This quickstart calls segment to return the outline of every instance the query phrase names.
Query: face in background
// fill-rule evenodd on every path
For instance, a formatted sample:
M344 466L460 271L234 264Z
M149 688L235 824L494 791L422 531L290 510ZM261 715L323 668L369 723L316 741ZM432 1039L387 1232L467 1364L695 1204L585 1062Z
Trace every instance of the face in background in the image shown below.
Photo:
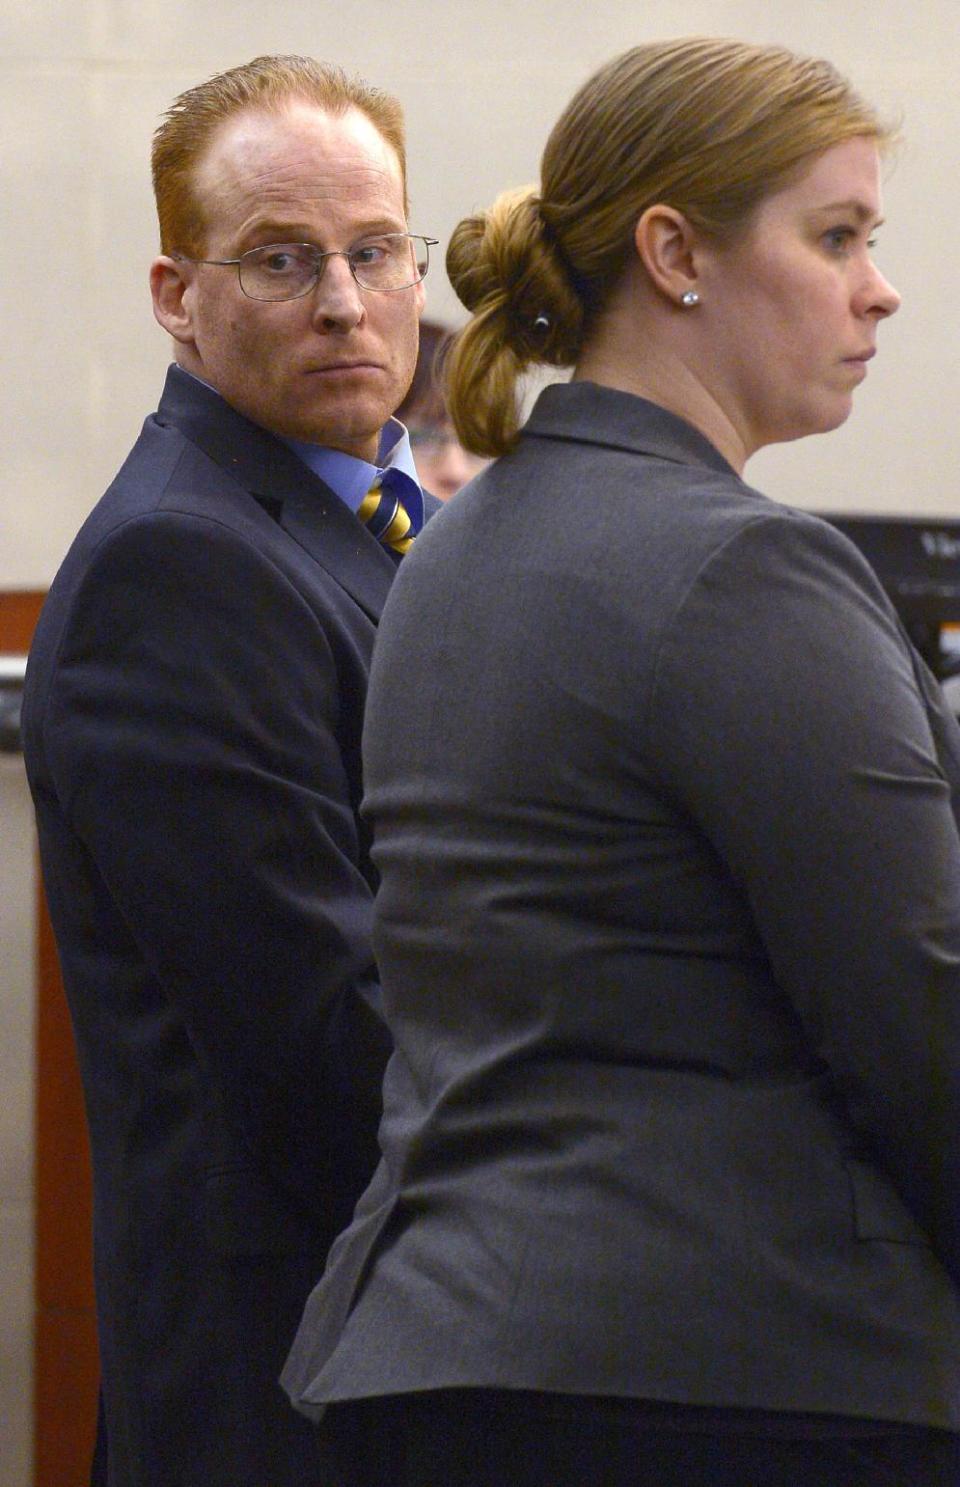
M445 418L419 417L415 408L403 415L408 427L417 471L424 488L445 502L485 467L488 461L465 450L459 441L452 422Z
M343 256L327 259L319 282L305 297L278 303L255 301L242 294L236 268L182 262L164 257L154 263L151 276L156 318L177 340L177 362L212 385L234 408L273 433L333 447L374 462L379 432L407 391L416 362L423 285L386 293L359 289ZM322 251L350 249L372 234L407 231L400 166L396 154L367 117L355 108L337 117L308 102L292 99L282 112L247 111L224 122L197 167L196 189L206 208L208 230L201 256L213 259L236 258L251 248L279 242L309 242Z
M454 333L443 323L425 318L420 321L419 351L416 369L409 391L395 415L407 427L418 474L425 489L446 502L489 462L466 451L460 442L446 406L442 374L444 361Z
M761 203L745 232L726 247L701 249L697 259L700 306L684 313L703 317L698 374L746 457L765 445L835 428L849 417L855 388L863 381L876 348L878 323L898 309L899 297L873 264L874 233L882 218L879 158L874 140L856 136L820 154L786 186Z

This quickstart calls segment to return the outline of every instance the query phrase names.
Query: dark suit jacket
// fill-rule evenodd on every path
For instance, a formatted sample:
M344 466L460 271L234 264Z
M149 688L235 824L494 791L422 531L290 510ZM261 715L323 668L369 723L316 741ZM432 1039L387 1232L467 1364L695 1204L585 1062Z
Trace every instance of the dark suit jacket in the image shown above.
M884 1418L960 1428L960 838L956 820L960 735L868 566L846 540L816 517L777 506L746 486L694 429L640 399L584 383L545 391L515 453L495 464L439 515L399 575L377 640L365 744L367 802L382 879L374 935L395 1051L386 1074L382 1164L307 1311L284 1381L305 1412L319 1413L325 1401L413 1389L477 1385L615 1395L683 1404Z
M96 1292L111 1487L272 1487L316 1481L315 1432L291 1410L276 1381L306 1294L373 1167L386 1034L362 996L378 997L369 933L374 874L356 812L361 793L360 732L374 632L396 565L349 511L282 443L232 410L217 394L174 367L160 404L109 491L85 523L51 588L31 651L23 707L24 752L37 812L43 869L77 1041L94 1155Z

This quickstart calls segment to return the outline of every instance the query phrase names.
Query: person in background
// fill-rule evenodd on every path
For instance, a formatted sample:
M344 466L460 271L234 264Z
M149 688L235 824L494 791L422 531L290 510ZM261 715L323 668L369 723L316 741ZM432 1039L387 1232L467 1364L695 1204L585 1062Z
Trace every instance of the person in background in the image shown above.
M78 1047L93 1153L96 1294L103 1402L94 1479L114 1487L330 1487L315 1433L288 1405L277 1378L305 1298L373 1166L382 1070L388 1052L370 937L373 882L366 827L359 823L361 725L374 632L398 562L438 503L420 492L405 432L392 416L414 373L429 240L408 234L402 113L395 99L325 63L263 56L188 90L173 103L155 137L152 161L162 247L150 273L155 319L172 338L175 358L160 402L115 481L80 531L48 595L29 660L23 707L24 753L37 814L43 871Z
M396 411L396 415L408 428L418 473L424 487L445 502L485 466L486 460L473 455L462 446L447 410L442 384L442 360L452 335L445 327L425 319L420 323L420 349L414 377L407 395Z
M370 1487L957 1487L960 1459L960 733L868 564L842 535L815 516L775 504L743 481L744 464L763 446L836 429L847 417L899 297L873 262L887 128L830 64L736 41L688 38L636 47L601 68L564 111L545 146L539 188L510 193L456 229L447 256L450 279L472 316L449 356L450 410L467 447L501 457L432 523L394 586L377 641L364 742L365 804L381 879L373 933L395 1051L385 1077L382 1162L308 1307L284 1377L289 1393L343 1455L349 1482ZM573 367L573 381L548 387L518 432L517 375L535 363Z

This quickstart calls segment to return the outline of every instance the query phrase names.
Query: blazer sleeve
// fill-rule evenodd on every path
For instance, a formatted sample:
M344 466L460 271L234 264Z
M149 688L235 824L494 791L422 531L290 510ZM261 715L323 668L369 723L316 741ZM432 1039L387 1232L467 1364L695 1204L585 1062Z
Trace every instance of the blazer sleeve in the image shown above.
M932 678L910 646L879 583L858 551L824 522L782 511L747 525L710 557L672 618L659 659L651 711L660 767L670 789L705 832L749 904L775 978L801 1019L810 1043L829 1068L866 1148L887 1172L955 1276L960 1276L960 838L956 816L960 736Z
M179 1010L199 1061L222 1093L227 1116L256 1165L277 1181L307 1217L329 1226L331 1195L348 1188L351 1206L374 1164L382 1071L388 1051L386 1032L360 992L376 995L370 947L371 888L364 873L342 738L360 722L345 715L363 706L363 695L347 695L320 609L247 537L212 519L162 511L126 522L99 545L77 593L59 648L45 722L47 757L60 801L147 966Z

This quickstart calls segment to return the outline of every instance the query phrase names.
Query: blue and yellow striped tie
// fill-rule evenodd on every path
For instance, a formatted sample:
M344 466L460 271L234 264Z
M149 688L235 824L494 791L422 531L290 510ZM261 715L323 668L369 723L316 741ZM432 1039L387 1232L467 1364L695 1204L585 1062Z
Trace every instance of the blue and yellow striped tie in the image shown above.
M410 517L401 501L391 489L384 475L379 474L363 499L357 513L360 520L380 543L394 552L403 555L412 546L415 535L412 530Z

